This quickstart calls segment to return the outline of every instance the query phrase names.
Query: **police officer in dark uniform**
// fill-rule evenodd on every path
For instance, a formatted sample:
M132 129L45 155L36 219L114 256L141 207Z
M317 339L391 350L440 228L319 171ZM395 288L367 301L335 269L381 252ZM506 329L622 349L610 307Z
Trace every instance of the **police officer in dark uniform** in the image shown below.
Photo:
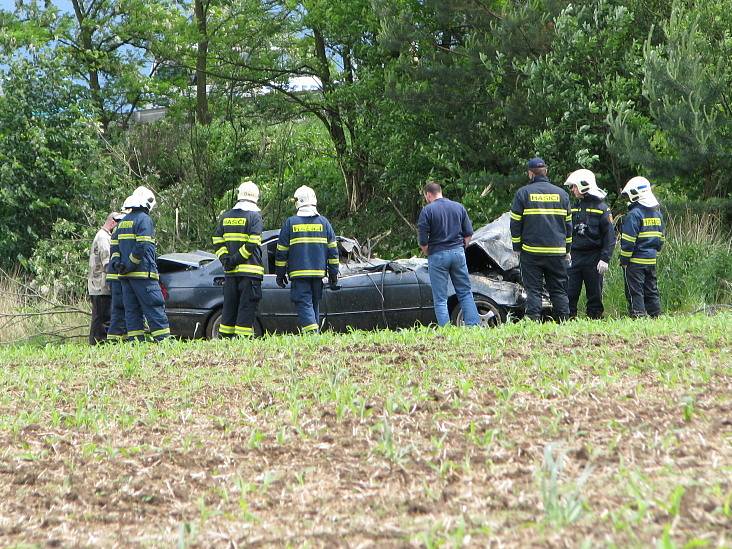
M568 292L570 316L574 319L577 315L577 304L584 282L587 298L587 317L594 319L602 318L604 311L602 300L603 276L607 272L615 243L615 233L609 208L604 201L606 193L598 188L594 173L586 169L580 169L571 173L564 184L570 188L576 199L572 209L573 236L571 258L571 265L568 270Z
M316 210L317 198L312 188L303 185L295 191L294 196L298 213L285 221L280 231L276 253L276 283L283 289L290 278L291 288L290 297L297 310L299 324L302 333L311 333L319 331L319 302L322 296L324 278L327 271L330 287L334 290L338 288L339 261L336 237L330 222Z
M156 201L152 191L145 187L138 187L133 194L133 203L131 211L117 226L117 236L120 255L118 270L122 291L128 340L143 341L145 337L143 316L147 321L151 335L156 342L171 336L158 274L154 223L149 214L156 205Z
M222 319L219 329L219 335L226 338L255 336L254 327L259 303L262 297L261 285L264 273L261 250L263 222L258 205L259 189L253 181L245 181L239 186L237 203L232 209L224 213L219 222L212 239L225 273Z
M523 283L527 294L526 305L526 316L534 320L540 320L542 307L542 290L545 282L552 303L555 319L561 321L566 320L569 315L569 308L567 292L567 263L571 261L570 254L572 239L572 227L569 196L563 189L552 184L547 176L547 168L543 159L537 157L530 159L527 165L530 184L520 188L516 193L512 205L510 215L511 219L510 226L513 248L515 252L520 252L520 266Z
M650 182L644 176L631 178L620 193L629 199L629 210L623 221L620 240L621 244L620 261L624 276L626 297L631 317L659 316L662 310L657 281L656 267L657 257L665 241L664 222L659 203L652 191Z

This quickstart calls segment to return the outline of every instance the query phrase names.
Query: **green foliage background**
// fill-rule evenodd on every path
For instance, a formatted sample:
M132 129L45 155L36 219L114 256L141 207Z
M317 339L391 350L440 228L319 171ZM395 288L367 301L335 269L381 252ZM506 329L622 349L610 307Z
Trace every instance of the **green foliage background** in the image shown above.
M70 282L51 263L68 252L82 259L88 243L80 242L140 183L153 187L160 199L156 219L161 252L207 247L216 216L233 202L233 191L242 177L253 177L260 186L266 227L275 229L293 209L289 198L296 187L305 183L317 189L321 211L332 218L339 232L378 242L375 252L385 257L417 253L413 226L422 204L419 189L428 177L443 182L447 195L464 203L478 226L505 212L516 189L525 182L524 161L538 153L550 163L550 176L560 183L570 171L584 166L595 170L616 215L625 209L616 194L631 175L649 176L671 219L691 207L697 215L710 214L722 223L701 242L683 237L666 254L678 295L667 305L682 308L703 299L721 299L715 279L727 280L729 271L726 229L732 219L730 171L732 123L732 72L726 62L732 40L732 1L618 0L507 2L500 0L342 0L194 0L172 3L162 0L107 0L88 4L81 17L49 3L22 0L0 16L0 267L21 266L42 279ZM165 118L151 124L135 123L135 113L154 106L165 107ZM693 267L695 252L704 257L703 276ZM317 88L300 92L292 83L317 83Z

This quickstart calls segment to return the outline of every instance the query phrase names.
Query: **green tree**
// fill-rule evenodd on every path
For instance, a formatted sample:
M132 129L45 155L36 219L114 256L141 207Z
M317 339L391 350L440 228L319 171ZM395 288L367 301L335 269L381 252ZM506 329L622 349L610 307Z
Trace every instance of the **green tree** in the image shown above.
M729 176L732 160L729 153L732 148L732 72L727 61L732 52L732 23L728 16L732 3L728 0L722 2L702 2L687 6L679 4L663 28L666 39L656 45L650 38L645 44L643 62L643 97L648 106L647 112L631 99L620 104L607 119L613 130L609 145L630 164L667 185L669 191L695 198L728 197L732 192Z
M6 74L0 75L0 148L0 262L6 267L30 257L38 240L47 237L57 218L96 226L95 212L102 208L110 207L116 187L99 143L95 109L83 98L84 93L74 82L61 60L54 53L44 51L30 58L18 58L11 61Z

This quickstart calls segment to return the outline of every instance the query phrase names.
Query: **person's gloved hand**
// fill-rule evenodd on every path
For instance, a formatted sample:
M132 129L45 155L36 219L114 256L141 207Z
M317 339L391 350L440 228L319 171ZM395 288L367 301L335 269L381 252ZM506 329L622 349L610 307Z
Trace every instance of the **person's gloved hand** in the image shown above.
M609 269L609 266L607 262L600 260L597 265L597 271L600 275L604 275Z
M220 259L224 271L227 271L231 270L231 266L230 259L228 255L223 255Z
M572 260L571 253L567 253L565 257L566 257L567 266L570 267L571 267L572 263Z
M128 266L124 261L122 261L118 263L117 270L118 274L123 275L124 275L131 271L131 270Z
M329 285L331 290L336 290L340 289L340 287L337 283L338 279L338 277L337 273L330 273L328 276Z
M288 283L288 279L286 275L282 274L284 275L277 275L276 280L276 284L281 288L285 288Z

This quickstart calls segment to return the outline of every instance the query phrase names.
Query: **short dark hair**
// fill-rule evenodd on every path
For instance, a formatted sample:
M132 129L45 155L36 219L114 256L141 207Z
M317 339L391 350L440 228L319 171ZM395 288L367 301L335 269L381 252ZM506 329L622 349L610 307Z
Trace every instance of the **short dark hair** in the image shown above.
M436 182L432 181L428 181L424 187L424 193L427 194L433 194L431 195L441 194L442 190L441 186Z
M529 171L533 173L536 176L546 176L547 174L547 168L545 167L536 167L534 168L529 168Z

